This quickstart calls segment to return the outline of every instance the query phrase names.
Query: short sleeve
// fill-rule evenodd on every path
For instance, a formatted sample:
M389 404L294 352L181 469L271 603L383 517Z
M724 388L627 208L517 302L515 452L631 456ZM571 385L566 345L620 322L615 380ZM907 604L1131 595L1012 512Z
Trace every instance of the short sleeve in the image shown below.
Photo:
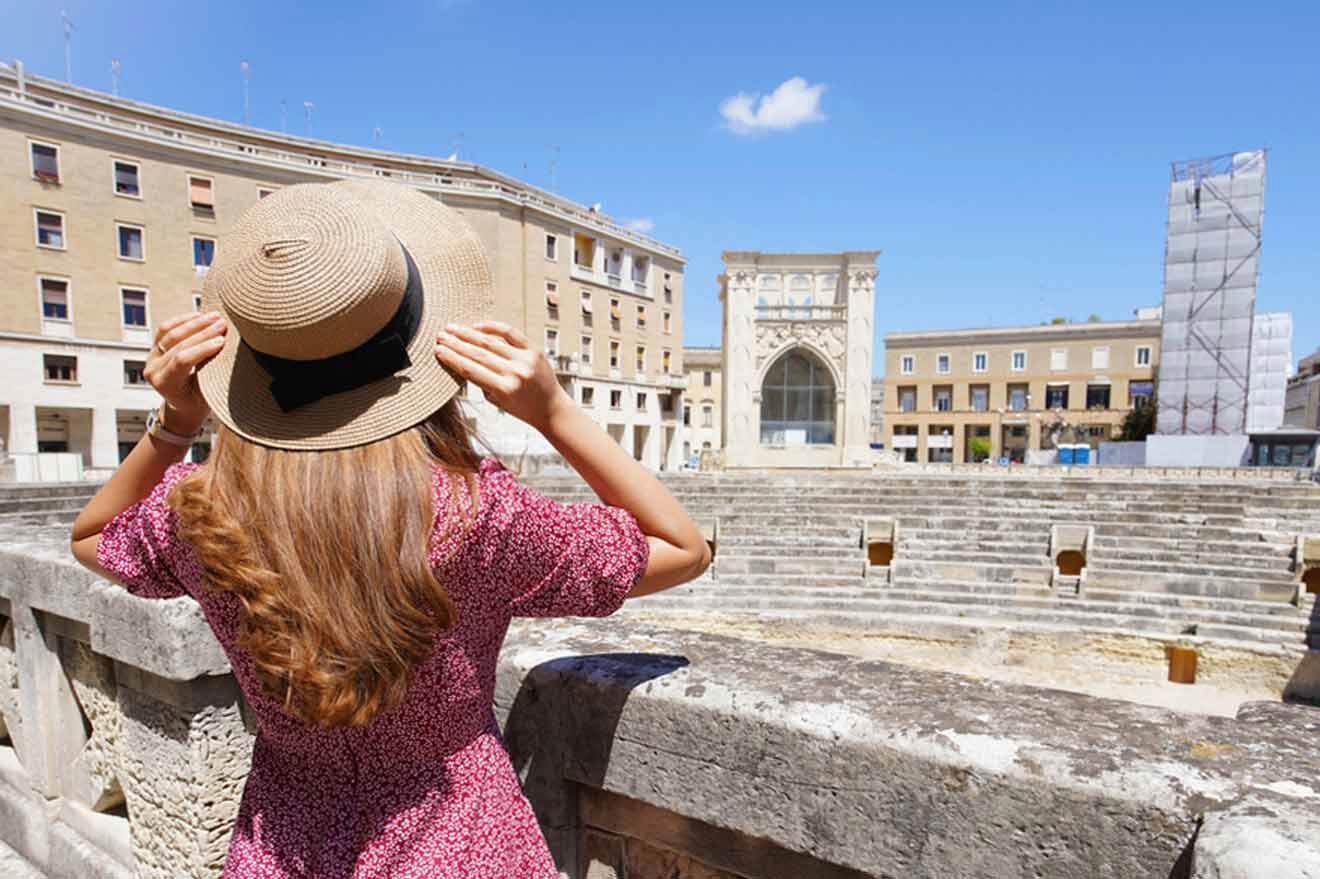
M127 587L132 594L148 598L173 598L188 594L181 576L197 565L189 547L176 536L176 518L166 500L172 486L196 468L196 464L180 463L171 466L148 496L117 514L102 530L97 548L97 563Z
M478 548L492 585L500 591L512 615L532 617L575 616L606 616L618 610L644 571L649 558L649 544L633 516L625 510L598 503L562 504L518 482L512 473L490 460L483 463L479 485Z

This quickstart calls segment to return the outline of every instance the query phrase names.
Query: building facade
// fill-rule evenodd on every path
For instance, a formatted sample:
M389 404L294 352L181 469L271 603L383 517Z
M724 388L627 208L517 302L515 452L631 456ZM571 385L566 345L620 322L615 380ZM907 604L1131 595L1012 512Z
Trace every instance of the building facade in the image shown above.
M1284 424L1290 427L1297 427L1311 429L1320 429L1320 347L1315 352L1299 361L1296 374L1289 379L1287 383Z
M683 417L685 429L684 456L690 462L704 451L720 451L723 447L722 427L723 421L722 391L723 387L723 353L721 348L699 347L686 347L684 351L684 364L687 386Z
M1048 451L1061 442L1098 443L1117 437L1130 410L1152 404L1160 351L1161 323L1158 319L933 332L896 332L885 336L885 446L911 462L968 462L1004 458L1023 463L1031 451Z
M725 273L719 277L723 315L724 385L724 467L869 467L872 457L868 437L874 318L875 251L811 254L730 251L723 254Z
M0 178L6 185L6 222L0 226L0 365L7 380L0 401L0 436L10 452L64 451L80 453L87 468L112 469L142 433L146 413L159 402L141 374L154 326L174 314L197 308L203 279L226 230L251 203L282 186L352 177L388 178L416 188L463 213L487 247L495 280L496 316L519 327L551 357L565 387L633 456L656 469L676 467L682 462L682 306L684 258L677 249L624 228L605 215L471 163L448 161L314 141L154 107L26 74L21 67L0 65ZM502 453L549 451L541 438L478 398L471 401L480 432Z

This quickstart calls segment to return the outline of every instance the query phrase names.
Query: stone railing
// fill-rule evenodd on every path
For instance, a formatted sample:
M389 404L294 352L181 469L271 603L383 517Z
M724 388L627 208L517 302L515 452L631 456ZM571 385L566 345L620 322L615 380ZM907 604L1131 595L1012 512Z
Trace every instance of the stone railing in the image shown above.
M944 476L965 474L981 476L1059 478L1081 478L1151 480L1303 482L1312 482L1312 472L1294 468L1250 467L1180 467L1077 465L1001 465L989 462L976 464L963 463L896 462L880 457L875 470L906 475L926 474Z
M1097 876L1304 879L1320 864L1320 767L1314 757L1320 709L1253 702L1235 719L1180 715L1149 707L919 670L836 655L638 625L625 618L601 621L517 621L498 666L496 707L511 754L564 876L853 879L866 876L1088 879ZM141 600L76 568L59 545L8 542L0 550L0 592L5 602L3 715L11 747L0 749L0 840L50 877L218 877L247 766L251 737L239 692L194 602Z

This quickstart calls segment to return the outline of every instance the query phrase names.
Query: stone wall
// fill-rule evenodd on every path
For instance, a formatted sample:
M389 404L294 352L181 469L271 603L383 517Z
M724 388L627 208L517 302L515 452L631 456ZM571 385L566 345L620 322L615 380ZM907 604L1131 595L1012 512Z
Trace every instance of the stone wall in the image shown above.
M1089 879L1096 877L1320 877L1320 768L1314 758L1320 712L1300 706L1254 703L1235 719L1176 715L1157 709L714 636L613 621L520 621L513 626L498 669L497 706L511 754L565 876L598 879L853 879L858 876ZM11 747L0 748L0 840L50 877L217 877L245 773L251 740L239 693L197 607L187 599L147 602L86 574L67 559L61 542L19 544L8 537L0 552L0 596L6 621L0 643L0 712Z

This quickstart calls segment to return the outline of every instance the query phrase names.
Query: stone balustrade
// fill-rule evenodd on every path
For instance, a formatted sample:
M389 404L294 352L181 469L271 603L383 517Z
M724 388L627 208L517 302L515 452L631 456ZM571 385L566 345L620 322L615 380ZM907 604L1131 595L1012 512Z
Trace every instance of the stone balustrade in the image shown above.
M619 618L601 621L519 621L512 627L498 670L496 706L512 756L563 873L571 878L846 879L863 876L1089 879L1097 876L1303 879L1320 875L1320 766L1314 758L1320 711L1304 706L1252 702L1235 719L1179 715L1149 707L643 625ZM77 568L64 549L63 534L21 542L10 533L0 551L3 686L0 702L9 747L0 747L0 862L7 846L48 877L218 877L247 766L252 732L226 662L194 602L139 600Z

